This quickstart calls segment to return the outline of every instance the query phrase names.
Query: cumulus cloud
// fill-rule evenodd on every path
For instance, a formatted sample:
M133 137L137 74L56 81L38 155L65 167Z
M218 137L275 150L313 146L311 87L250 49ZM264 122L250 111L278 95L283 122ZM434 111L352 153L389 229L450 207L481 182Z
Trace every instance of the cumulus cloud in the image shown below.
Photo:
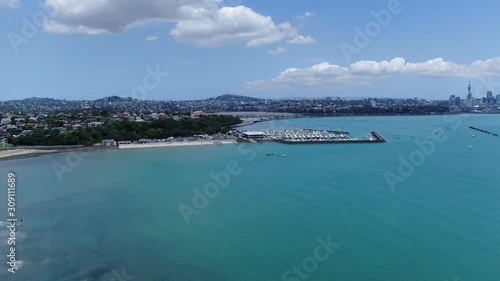
M267 81L262 80L258 81L247 82L246 86L250 88L271 88L277 86L308 86L312 87L321 86L333 87L347 85L369 85L371 80L375 78L392 77L402 75L411 75L415 76L453 78L453 77L468 78L476 78L480 77L500 75L500 57L495 58L482 61L478 60L468 65L448 62L441 58L437 58L419 63L406 62L405 59L399 57L388 61L358 61L346 67L325 62L305 68L289 68L282 72L277 76Z
M316 40L310 36L305 37L301 35L298 36L288 41L288 43L293 44L311 44L316 42Z
M236 7L226 7L213 11L207 9L201 10L194 17L189 20L183 20L177 23L176 27L170 31L170 35L174 36L180 41L194 43L200 46L207 47L215 47L238 41L247 41L247 46L252 47L277 42L285 38L298 36L297 32L289 23L275 24L270 16L263 16L244 6L238 6Z
M85 1L75 0L45 0L45 5L53 11L52 20L47 23L52 27L51 32L96 34L104 32L111 32L116 33L121 32L133 26L149 21L155 20L174 21L182 18L186 18L188 14L207 5L210 0L150 0L146 1L124 0L89 0Z
M153 21L171 22L177 25L168 33L180 41L194 44L204 47L218 47L232 42L243 41L250 47L274 43L283 40L303 40L295 27L288 23L275 23L271 17L262 15L245 6L225 7L218 7L222 2L218 0L147 0L143 1L129 0L45 0L45 5L54 12L52 18L44 24L47 32L64 33L100 34L109 32L119 33L138 25Z
M274 50L272 50L268 51L268 54L273 55L278 55L285 52L286 50L286 48L279 46Z
M0 8L4 7L11 8L17 8L19 5L19 0L0 0Z

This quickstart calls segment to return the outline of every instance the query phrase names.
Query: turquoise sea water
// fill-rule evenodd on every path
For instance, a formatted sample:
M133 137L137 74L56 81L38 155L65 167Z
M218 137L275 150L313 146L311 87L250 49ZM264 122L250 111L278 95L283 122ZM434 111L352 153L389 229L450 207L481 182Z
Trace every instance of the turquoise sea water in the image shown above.
M0 280L93 280L257 281L262 280L282 280L283 273L297 265L307 275L287 274L284 280L379 281L442 281L447 280L500 281L500 138L472 131L468 125L500 133L500 115L461 116L307 118L260 123L246 129L289 129L293 128L346 129L354 137L364 137L373 129L388 139L385 144L345 144L287 145L272 143L261 144L141 149L94 152L84 156L59 180L53 168L54 163L66 165L66 153L0 162L1 168L0 215L4 222L6 217L6 173L13 170L18 176L18 214L24 216L18 235L17 253L24 266L14 275L7 272L5 238L8 233L3 226L0 232ZM229 184L207 200L209 204L190 217L188 225L179 210L179 204L193 207L194 188L201 191L214 180L209 174L228 170L227 163L240 173L230 176ZM422 151L415 142L425 143L430 135L435 147L422 161L391 190L384 175L389 172L399 176L401 161ZM340 246L309 272L304 271L303 263L327 237Z

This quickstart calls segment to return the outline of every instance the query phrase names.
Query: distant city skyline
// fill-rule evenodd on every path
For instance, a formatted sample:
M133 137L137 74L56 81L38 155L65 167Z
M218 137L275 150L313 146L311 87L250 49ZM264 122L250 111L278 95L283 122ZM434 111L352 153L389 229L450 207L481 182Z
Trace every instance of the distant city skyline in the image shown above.
M467 88L467 94L465 100L459 95L450 95L449 100L449 105L456 107L468 107L484 105L487 106L493 106L500 107L500 93L495 96L493 95L493 91L489 90L486 92L484 96L479 95L479 96L472 94L472 87L469 79L469 84ZM482 86L489 85L488 81L484 81Z
M500 92L500 56L496 47L500 40L491 34L491 28L500 24L500 20L496 15L500 5L494 1L435 2L402 0L341 2L290 0L286 4L260 0L190 0L181 2L170 0L149 0L138 3L132 0L112 1L45 0L41 3L24 0L0 0L0 49L0 77L0 100L40 97L74 100L91 100L113 95L150 100L195 100L230 94L270 99L335 97L348 98L416 98L447 100L452 95L466 99L468 82L470 77L472 98L486 97L489 90L493 100Z

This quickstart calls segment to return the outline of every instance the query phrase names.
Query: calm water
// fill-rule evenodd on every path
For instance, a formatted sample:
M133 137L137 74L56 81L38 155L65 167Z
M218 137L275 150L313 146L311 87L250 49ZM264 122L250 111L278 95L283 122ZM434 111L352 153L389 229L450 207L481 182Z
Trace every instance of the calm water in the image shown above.
M66 164L67 153L0 162L2 176L0 200L2 220L6 218L5 176L8 170L16 171L18 179L18 212L25 219L18 234L17 254L24 263L16 275L6 273L5 261L7 250L5 244L6 230L0 230L1 280L106 280L243 281L282 280L282 274L297 264L304 275L288 274L285 280L378 281L442 281L447 280L500 281L500 138L469 130L468 125L500 133L500 115L475 115L466 118L434 116L416 117L373 117L301 119L261 123L247 129L286 129L291 128L346 129L355 137L364 137L373 129L388 139L386 144L290 145L267 143L263 145L163 148L94 152L86 156L59 180L53 168L54 163ZM238 173L229 177L229 184L203 203L208 205L194 211L187 224L179 209L179 204L193 208L194 188L202 191L207 184L215 183L209 173L229 170ZM312 256L321 238L340 245L325 260L307 265L310 272L305 275L303 261ZM404 174L391 190L384 175L389 172L399 177L398 167L402 160L417 155L424 155L412 173ZM416 141L425 142L430 135L436 148L427 155L420 153ZM271 151L275 157L265 156ZM392 136L399 133L400 140Z

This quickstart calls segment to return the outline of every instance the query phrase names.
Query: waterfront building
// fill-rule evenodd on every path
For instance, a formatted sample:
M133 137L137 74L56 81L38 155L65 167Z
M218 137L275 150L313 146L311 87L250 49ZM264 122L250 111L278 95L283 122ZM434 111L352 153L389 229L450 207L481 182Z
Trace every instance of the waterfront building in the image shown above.
M116 141L113 139L104 139L106 140L102 140L101 145L105 147L112 147L116 146Z
M267 136L266 133L259 131L249 131L245 132L242 132L242 134L245 138L250 139L261 139L266 137Z

